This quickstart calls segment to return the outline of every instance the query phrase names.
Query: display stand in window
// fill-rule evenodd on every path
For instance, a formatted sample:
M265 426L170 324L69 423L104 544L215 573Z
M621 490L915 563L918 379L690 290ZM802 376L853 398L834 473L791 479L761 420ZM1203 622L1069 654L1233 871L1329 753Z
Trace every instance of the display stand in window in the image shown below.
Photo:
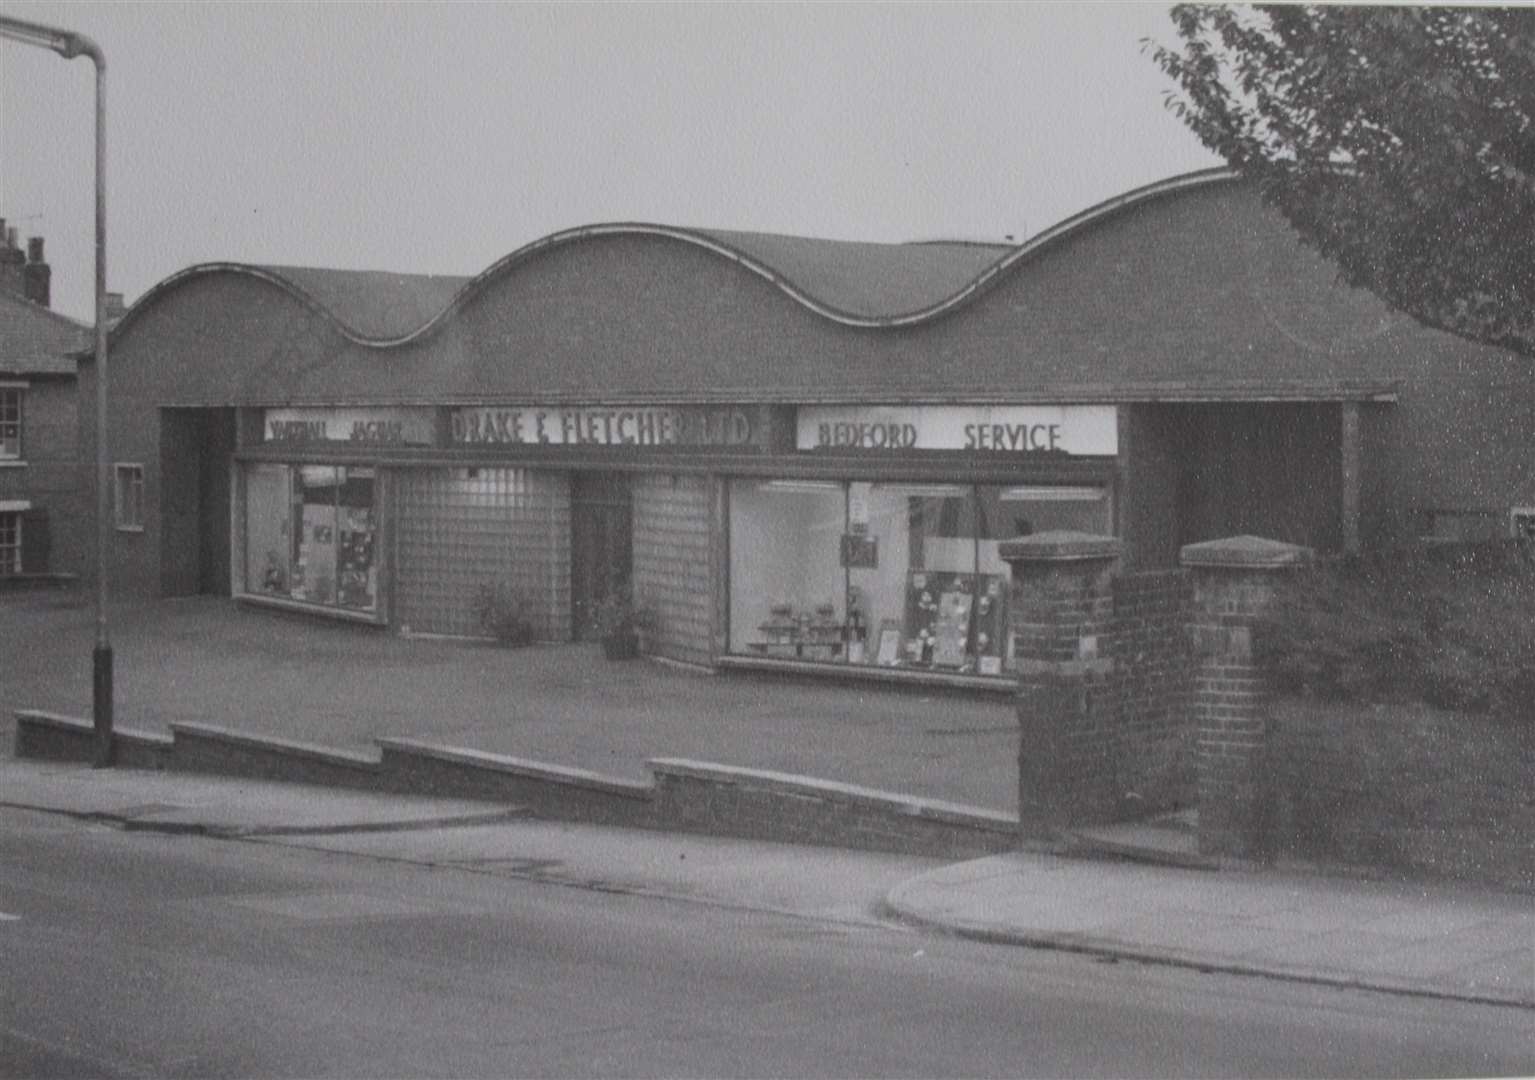
M757 627L761 639L753 644L756 651L768 656L819 661L835 661L841 658L847 643L848 627L837 618L835 604L826 601L811 610L800 610L787 603L776 604L771 607L768 621Z
M928 571L911 571L908 577L902 656L904 665L969 673L1000 674L1006 624L1003 584L998 576Z

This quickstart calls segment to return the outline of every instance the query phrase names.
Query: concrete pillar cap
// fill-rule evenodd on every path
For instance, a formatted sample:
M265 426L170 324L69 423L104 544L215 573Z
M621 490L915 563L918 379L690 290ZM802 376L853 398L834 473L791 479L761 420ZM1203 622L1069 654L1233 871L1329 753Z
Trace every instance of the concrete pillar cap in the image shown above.
M1048 530L1026 536L999 542L999 555L1006 562L1053 562L1119 558L1123 547L1118 538L1070 530Z
M1186 567L1209 567L1262 569L1294 567L1309 564L1315 555L1312 548L1250 535L1241 535L1186 545L1180 549L1180 563Z

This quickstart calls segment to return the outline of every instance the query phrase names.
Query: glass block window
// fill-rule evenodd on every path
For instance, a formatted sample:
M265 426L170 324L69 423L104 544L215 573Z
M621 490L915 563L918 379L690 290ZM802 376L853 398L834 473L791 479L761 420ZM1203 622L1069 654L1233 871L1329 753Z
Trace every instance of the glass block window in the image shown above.
M396 525L398 538L397 611L399 623L413 632L462 636L483 636L477 600L486 588L516 594L530 613L540 638L564 641L570 635L570 504L568 479L562 474L508 468L412 469L399 473L396 482Z

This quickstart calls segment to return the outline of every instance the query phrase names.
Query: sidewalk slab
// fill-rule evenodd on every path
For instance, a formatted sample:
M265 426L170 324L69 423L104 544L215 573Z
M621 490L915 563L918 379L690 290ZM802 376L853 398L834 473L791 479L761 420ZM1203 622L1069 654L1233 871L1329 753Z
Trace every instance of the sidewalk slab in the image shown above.
M79 765L0 759L0 805L60 813L150 831L189 833L366 856L565 885L734 906L866 927L889 924L880 917L883 896L900 882L943 864L934 858L807 847L781 843L543 821L499 805L469 801L366 794L330 788L192 774L119 769L95 770Z
M1084 952L1219 971L1535 1008L1535 905L1529 897L1472 888L1315 877L1274 872L1208 871L1012 852L936 869L897 886L887 897L887 908L902 919L982 940Z
M78 764L25 761L0 758L0 805L62 813L114 822L128 828L221 835L292 835L484 825L527 816L523 810L498 803L368 793L282 782L223 778L193 774L120 769L95 769Z
M418 831L277 838L272 841L288 846L345 853L614 892L692 900L861 926L890 925L882 916L882 899L899 883L943 864L929 857L831 849L770 842L529 819L496 826L457 828L441 832Z
M139 828L257 840L592 888L679 897L871 926L888 916L982 940L1081 952L1210 970L1535 1009L1535 905L1528 896L1463 887L1316 877L1277 872L1209 871L1019 852L948 864L929 858L810 848L777 843L538 821L502 804L369 793L269 781L0 759L0 805L57 812Z

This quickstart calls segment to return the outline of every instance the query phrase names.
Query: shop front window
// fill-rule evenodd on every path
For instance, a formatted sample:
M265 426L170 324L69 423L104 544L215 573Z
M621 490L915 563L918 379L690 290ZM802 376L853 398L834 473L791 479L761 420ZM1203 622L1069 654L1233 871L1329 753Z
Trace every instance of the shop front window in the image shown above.
M737 654L998 677L1013 669L1008 612L1009 572L999 553L1000 542L1038 531L1064 528L1107 535L1113 524L1107 491L1097 487L1026 486L773 480L733 482L731 490L731 649Z
M256 464L246 469L246 592L331 607L371 612L378 609L377 533L374 470L370 468L308 465L297 466Z

